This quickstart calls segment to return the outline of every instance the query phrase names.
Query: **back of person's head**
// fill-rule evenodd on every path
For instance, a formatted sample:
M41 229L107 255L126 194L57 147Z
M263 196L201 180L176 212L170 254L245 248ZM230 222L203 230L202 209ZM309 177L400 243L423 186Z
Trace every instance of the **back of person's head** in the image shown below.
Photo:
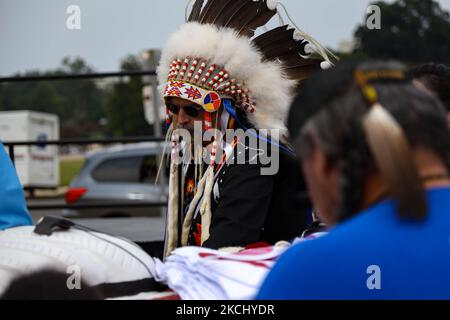
M442 103L434 96L420 91L407 79L403 65L395 62L360 62L355 61L339 64L334 68L321 72L307 82L293 104L290 113L288 125L292 142L302 162L309 158L318 148L325 156L327 164L337 169L339 173L337 195L338 199L335 213L337 221L345 220L363 210L363 194L367 177L374 173L379 174L387 186L388 191L397 201L399 215L403 218L421 219L425 217L427 210L422 184L413 158L413 149L422 147L432 152L450 169L450 152L449 131Z
M70 289L68 285L69 274L62 273L50 270L44 270L42 271L19 277L12 282L1 297L2 300L100 300L103 298L101 293L96 289L89 286L85 282L80 282L79 288Z
M418 81L423 85L429 90L437 94L443 103L446 108L447 112L450 112L450 67L442 64L429 63L421 65L415 67L409 71L408 75L410 79Z

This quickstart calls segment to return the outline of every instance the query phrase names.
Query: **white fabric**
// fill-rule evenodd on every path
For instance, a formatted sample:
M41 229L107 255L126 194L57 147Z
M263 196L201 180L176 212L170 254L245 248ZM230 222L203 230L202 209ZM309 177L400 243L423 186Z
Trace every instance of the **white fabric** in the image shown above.
M160 261L156 261L156 280L165 283L184 300L248 300L254 298L268 273L275 263L276 259L286 250L285 246L244 250L238 253L231 253L196 247L187 247L176 249L163 265Z
M116 283L134 281L152 277L155 272L153 259L142 250L134 244L125 240L98 233L90 233L78 230L73 230L56 232L51 236L41 236L34 233L34 227L20 227L0 232L0 295L4 292L13 279L19 276L47 269L58 271L66 273L69 266L79 266L82 280L93 286L106 283Z
M318 232L313 234L312 234L303 238L298 238L293 241L293 243L294 245L302 242L316 239L320 238L324 236L328 235L328 232Z
M34 233L34 227L20 227L0 232L0 296L15 277L45 269L49 269L66 273L69 266L79 266L83 280L93 286L106 283L117 283L152 278L167 285L184 300L248 300L254 298L268 273L278 259L290 245L287 243L279 246L244 250L234 253L198 247L184 247L175 250L164 263L147 255L143 250L126 240L102 234L75 230L56 232L51 236L41 236ZM123 297L118 299L156 299L172 294L150 292L131 297ZM311 236L307 240L325 235L325 232ZM306 240L299 238L296 242Z

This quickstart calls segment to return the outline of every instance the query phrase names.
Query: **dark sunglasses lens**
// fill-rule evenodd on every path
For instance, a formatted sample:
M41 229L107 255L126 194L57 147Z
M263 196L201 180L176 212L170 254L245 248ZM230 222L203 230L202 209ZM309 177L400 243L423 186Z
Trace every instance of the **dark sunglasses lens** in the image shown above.
M183 107L184 112L191 117L198 117L200 112L200 108L198 106L192 105L193 106L189 106ZM169 111L173 114L178 115L180 111L180 107L177 105L168 102L166 105Z
M183 108L187 115L189 115L191 117L198 117L199 115L200 109L198 107L194 106L188 106Z
M175 105L171 103L168 103L166 104L169 111L173 114L178 114L180 109L179 106Z

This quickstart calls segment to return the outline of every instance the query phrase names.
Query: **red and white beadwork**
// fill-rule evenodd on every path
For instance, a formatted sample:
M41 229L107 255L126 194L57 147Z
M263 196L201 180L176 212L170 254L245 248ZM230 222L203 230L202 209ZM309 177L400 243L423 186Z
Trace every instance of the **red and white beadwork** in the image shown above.
M170 80L167 84L164 94L164 98L171 97L175 97L184 99L190 101L203 107L206 112L211 113L216 112L220 108L221 102L221 98L219 94L214 91L206 90L198 86L189 83L176 80Z
M216 112L220 106L220 97L233 99L242 109L250 113L254 113L256 103L252 100L250 91L235 79L230 79L230 74L221 66L214 64L210 65L205 59L188 57L181 59L179 58L172 61L168 78L168 83L163 97L179 97L191 101L200 105L208 112ZM214 94L214 93L219 97L219 101Z

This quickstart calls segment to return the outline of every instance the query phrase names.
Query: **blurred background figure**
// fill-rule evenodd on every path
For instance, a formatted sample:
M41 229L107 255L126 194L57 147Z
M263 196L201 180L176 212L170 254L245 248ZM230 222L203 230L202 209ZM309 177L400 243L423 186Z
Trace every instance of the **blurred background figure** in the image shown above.
M0 223L0 231L6 229L15 227L31 225L32 221L26 205L24 193L15 169L9 157L6 153L3 145L0 142Z
M450 299L450 262L448 237L450 229L450 138L444 109L439 99L416 88L406 77L403 66L397 63L365 62L361 63L345 63L319 74L307 82L302 92L292 106L289 119L289 128L294 145L301 159L309 191L315 206L326 223L333 228L327 236L295 246L283 256L268 277L259 295L261 299Z

